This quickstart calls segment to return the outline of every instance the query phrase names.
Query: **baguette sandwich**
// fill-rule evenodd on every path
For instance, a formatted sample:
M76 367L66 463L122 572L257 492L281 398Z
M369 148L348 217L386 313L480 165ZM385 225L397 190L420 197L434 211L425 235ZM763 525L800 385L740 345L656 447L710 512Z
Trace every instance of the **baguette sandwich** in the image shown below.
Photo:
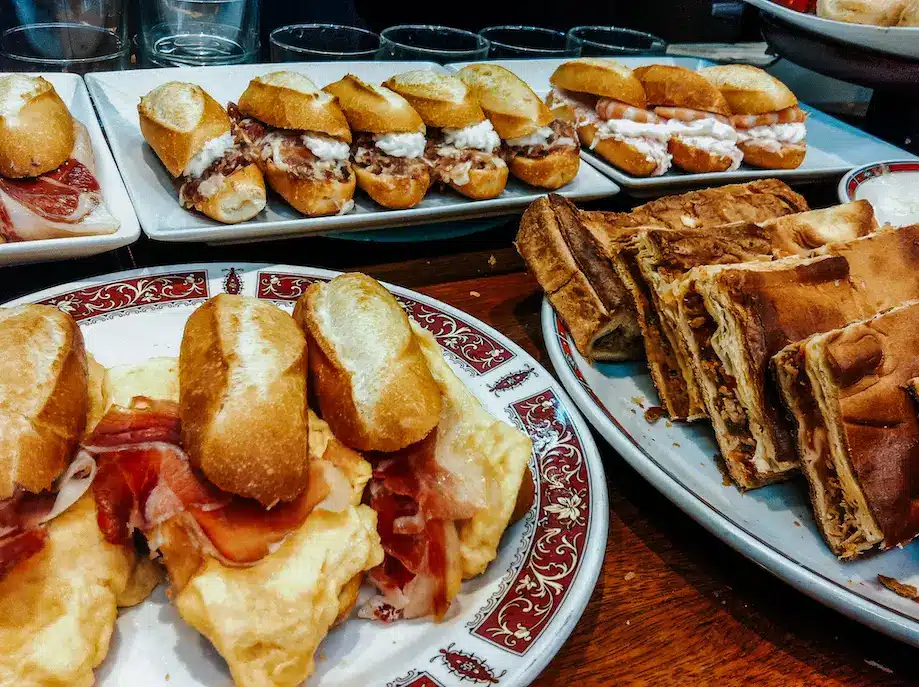
M297 72L280 71L253 78L237 104L229 103L228 108L235 139L242 142L250 158L254 160L272 188L294 208L308 216L317 216L346 213L352 208L355 180L349 160L351 133L346 120L334 97L318 89L308 77Z
M369 486L369 505L375 510L385 559L368 574L380 593L360 611L363 616L388 621L426 616L444 617L463 580L480 574L497 554L498 543L518 507L518 495L530 493L522 487L532 449L531 441L522 432L490 416L452 371L433 337L409 320L395 298L377 282L364 275L350 274L310 286L295 308L294 317L303 326L315 354L310 355L311 379L318 395L323 416L344 442L374 451L374 471Z
M647 102L643 86L630 69L613 60L600 58L580 58L560 65L549 79L554 88L547 97L547 103L559 117L575 124L581 143L630 175L641 177L663 175L670 167L672 158L667 149L671 131L665 120L646 108Z
M507 165L497 153L501 143L492 125L464 83L455 77L431 70L415 70L391 77L383 85L400 94L414 107L426 125L428 140L425 151L425 158L435 179L449 186L464 196L478 200L494 198L503 193L508 177Z
M743 154L737 146L738 134L730 122L732 112L726 99L712 83L698 73L683 67L662 65L638 67L634 72L644 88L648 106L654 106L654 113L665 121L670 131L668 150L675 165L688 172L701 173L737 170L743 159Z
M143 600L159 580L151 563L136 554L133 547L106 543L97 522L97 508L91 490L97 467L91 456L76 449L84 433L102 414L102 368L86 354L79 328L71 317L50 306L29 305L0 310L0 341L7 356L0 363L0 647L0 682L11 685L93 685L93 670L106 658L119 606L131 606Z
M264 300L221 294L195 310L186 324L178 360L163 358L106 371L106 386L112 403L85 446L99 462L96 492L104 534L109 541L124 541L138 528L168 571L172 599L183 619L207 637L226 661L236 684L295 687L313 671L315 650L334 623L351 611L364 571L382 561L374 511L359 502L371 468L358 454L345 448L307 407L306 342L301 330L287 314Z
M919 420L907 387L919 372L919 344L915 335L919 322L919 304L915 301L833 331L790 344L771 360L783 400L795 420L798 452L809 487L817 523L832 551L843 559L851 559L870 550L906 544L919 533L919 510L912 481L919 458Z
M356 176L357 186L363 190L378 204L390 209L407 209L415 206L423 199L431 183L428 167L424 159L426 142L424 121L406 99L388 88L368 84L349 74L337 82L327 85L323 90L336 97L354 135L352 147L352 166Z
M701 69L699 73L714 84L725 97L733 113L731 123L738 133L738 143L746 163L758 167L774 169L795 169L802 163L806 154L806 114L798 105L798 100L787 86L763 70L747 65L724 65Z
M140 126L144 138L179 185L179 200L183 207L193 208L222 223L237 223L251 219L266 206L266 195L263 176L257 165L250 161L239 143L233 137L231 122L226 112L213 98L197 85L180 82L167 82L142 97L138 107Z
M580 162L577 134L572 124L557 117L539 98L525 82L503 67L487 64L474 64L463 68L456 74L468 87L503 142L503 153L511 174L528 184L552 190L558 189L570 183L577 175Z
M0 243L114 233L121 224L106 208L95 172L95 160L89 134L84 125L72 117L67 107L50 83L41 77L11 74L0 77Z

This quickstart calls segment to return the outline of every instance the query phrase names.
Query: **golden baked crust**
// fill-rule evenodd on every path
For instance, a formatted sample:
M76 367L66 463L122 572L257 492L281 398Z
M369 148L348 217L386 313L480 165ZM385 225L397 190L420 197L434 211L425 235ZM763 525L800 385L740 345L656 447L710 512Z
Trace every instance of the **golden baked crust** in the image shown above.
M440 128L462 128L482 122L485 118L481 107L463 82L454 76L431 70L418 69L393 76L382 84L404 97L420 115L426 126Z
M340 213L353 198L357 177L352 173L348 174L347 180L341 181L334 179L299 179L291 177L289 173L277 169L269 159L265 167L265 177L273 190L295 209L308 216L334 215Z
M423 199L431 185L431 177L426 167L422 174L417 176L387 174L377 174L355 164L352 169L356 177L356 184L376 202L384 207L392 209L407 209L415 206Z
M584 148L598 154L612 164L633 176L642 177L650 176L658 166L653 160L649 160L646 155L625 141L612 138L605 138L598 142L596 146L591 147L596 133L596 125L589 124L578 127L578 136Z
M631 69L613 59L597 58L580 58L563 63L557 68L550 78L550 83L555 86L567 90L611 98L642 109L646 107L647 102L644 88Z
M710 81L721 91L728 103L733 114L761 114L777 111L796 106L799 102L793 92L783 83L762 69L749 65L720 65L701 69L697 72Z
M448 185L463 196L476 200L484 200L498 197L505 190L509 172L506 164L497 164L484 169L470 169L469 174L469 183L460 185L450 181Z
M239 168L224 180L220 189L202 202L196 202L193 207L209 217L226 224L231 224L249 220L263 210L267 202L264 178L258 167L252 163Z
M634 72L644 88L649 106L663 106L682 107L729 116L732 113L726 99L712 83L699 73L683 67L664 65L651 65L637 68Z
M422 119L405 98L388 88L367 84L351 73L340 80L324 87L324 91L336 96L351 129L355 131L383 134L401 132L425 132L425 127Z
M769 150L762 146L741 142L738 145L744 155L744 162L753 166L770 169L794 169L800 166L806 157L806 143L782 145L778 151Z
M511 174L530 185L551 190L556 190L570 183L577 175L580 165L580 157L576 149L564 149L551 152L540 158L531 158L521 155L513 155L507 162Z
M307 437L308 433L306 390L307 349L303 334L289 315L270 303L253 298L220 294L199 307L186 322L180 350L180 408L183 444L192 464L218 487L241 496L257 499L265 506L294 499L306 488L308 479Z
M34 177L55 169L70 157L75 140L71 114L51 83L40 77L12 74L0 77L0 96L15 82L31 81L31 91L18 113L8 117L0 116L0 176L12 178Z
M670 138L668 145L668 151L672 156L674 165L686 171L693 173L701 173L726 171L732 165L732 159L728 156L716 155L705 150L688 144L679 137L675 136Z
M497 65L479 63L466 66L455 75L464 82L471 91L501 139L512 139L529 135L541 127L547 126L556 118L550 110L524 81L508 70Z

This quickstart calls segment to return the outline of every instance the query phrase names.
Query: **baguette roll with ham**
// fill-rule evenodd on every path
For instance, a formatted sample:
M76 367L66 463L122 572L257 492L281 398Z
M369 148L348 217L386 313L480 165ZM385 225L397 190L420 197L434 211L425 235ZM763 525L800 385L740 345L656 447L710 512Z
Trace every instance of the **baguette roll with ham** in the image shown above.
M340 80L326 86L323 90L336 97L354 135L352 146L352 166L356 176L357 185L381 206L392 209L407 209L415 206L423 199L431 184L431 177L424 156L426 142L424 121L404 97L386 87L368 84L353 75L349 74Z
M335 97L321 90L306 76L297 72L280 71L253 78L236 106L232 103L227 107L233 123L235 138L241 141L264 175L270 186L294 208L308 216L318 216L345 213L352 209L355 180L349 160L351 132Z
M578 137L573 125L557 117L521 79L505 68L489 64L474 64L463 68L456 75L468 87L503 142L503 154L511 174L530 185L552 190L565 186L577 176L580 163Z
M456 77L431 70L413 70L390 78L383 85L400 94L414 107L426 125L428 139L425 151L425 158L435 179L449 186L464 196L477 200L494 198L501 194L505 188L508 175L507 165L498 154L501 142L493 127L464 83Z
M183 207L193 208L222 223L238 223L252 218L264 209L266 202L264 179L260 169L248 159L232 133L230 120L225 110L199 86L182 82L167 82L141 98L138 109L141 130L144 138L180 185L179 198Z

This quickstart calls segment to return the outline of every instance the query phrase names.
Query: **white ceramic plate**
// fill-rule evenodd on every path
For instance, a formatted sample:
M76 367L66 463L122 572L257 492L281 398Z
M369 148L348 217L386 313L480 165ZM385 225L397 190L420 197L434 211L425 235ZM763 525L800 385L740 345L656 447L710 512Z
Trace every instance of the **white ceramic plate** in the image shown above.
M890 54L912 58L919 58L919 27L883 27L842 22L823 18L814 15L796 11L769 0L745 0L750 4L795 26L814 33L863 48L868 48Z
M134 210L98 122L85 86L81 77L73 74L51 73L37 73L52 83L74 117L87 127L92 142L96 166L96 176L100 184L104 201L114 216L120 220L120 227L114 234L30 241L0 244L0 266L37 262L81 258L109 251L132 243L140 236L140 230Z
M664 417L650 425L642 413L659 402L644 362L589 365L578 353L565 328L546 299L542 309L542 330L552 364L566 389L592 425L636 470L686 513L732 547L799 590L854 619L919 647L919 604L888 591L876 580L879 573L913 585L919 584L918 547L893 550L849 563L840 562L827 548L813 520L807 489L803 479L742 493L736 487L728 485L713 459L719 450L709 425L670 423Z
M841 179L838 185L838 194L841 202L845 203L865 198L871 199L872 195L886 197L890 202L890 188L879 188L872 192L866 184L870 180L885 176L884 183L898 186L896 191L912 199L919 198L919 160L888 160L867 165L852 170ZM888 212L885 203L873 203L875 212L880 223L889 223L895 226L907 225L919 221L919 208L912 208L904 213L900 207L892 213Z
M557 382L529 355L490 327L451 307L412 291L391 287L408 312L438 339L451 366L492 414L527 431L535 443L530 473L536 482L536 502L526 517L506 532L497 557L483 575L465 583L448 618L440 625L426 620L404 621L389 625L352 618L334 630L320 647L316 673L306 684L345 687L427 687L459 685L463 680L512 687L522 687L534 679L560 648L583 612L597 579L605 552L608 510L604 471L589 430ZM289 311L308 284L333 277L336 273L312 268L242 264L194 264L124 272L57 287L14 301L50 303L78 319L89 351L105 366L138 362L153 356L177 356L185 320L203 300L225 291L267 299ZM170 687L229 685L231 680L222 660L202 637L181 620L160 589L146 602L121 614L112 648L98 675L102 687L154 687L168 679Z
M305 72L320 87L353 73L368 82L380 83L390 76L410 69L427 68L442 70L441 66L426 62L325 62L119 71L86 75L86 80L144 231L151 238L166 241L202 241L217 242L272 238L434 223L446 220L478 218L512 213L522 209L545 192L511 178L504 193L496 199L480 201L466 199L451 191L432 190L417 207L406 210L387 210L377 205L359 190L355 196L356 208L346 215L307 219L270 191L268 207L253 220L232 226L223 225L200 214L185 210L179 205L173 180L142 136L138 123L137 106L141 96L168 80L179 80L197 83L222 104L237 100L254 76L281 69ZM583 165L576 179L559 192L573 199L587 200L613 195L620 190L616 185L588 165Z
M881 159L910 158L911 154L806 105L800 105L809 115L806 125L808 150L804 161L799 168L792 170L763 170L744 165L732 172L693 174L674 169L659 177L633 177L614 167L587 149L582 149L582 158L635 195L663 194L698 187L741 182L759 178L780 178L791 183L814 180L840 175L855 167ZM525 81L543 98L552 89L548 78L565 59L547 59L542 60L510 60L493 62L513 71ZM682 66L694 70L714 64L702 58L659 57L615 58L632 68L649 64L665 64ZM446 65L458 70L468 62Z

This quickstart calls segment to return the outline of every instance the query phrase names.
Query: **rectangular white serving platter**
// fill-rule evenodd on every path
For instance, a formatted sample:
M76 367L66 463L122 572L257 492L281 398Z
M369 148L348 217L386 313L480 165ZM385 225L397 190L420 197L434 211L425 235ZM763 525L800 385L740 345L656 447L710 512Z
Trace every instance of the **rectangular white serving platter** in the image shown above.
M80 258L110 251L134 242L140 236L140 229L134 209L93 109L86 87L80 75L60 73L35 73L50 82L68 107L73 117L86 126L91 139L95 160L95 174L100 185L105 203L111 212L120 222L120 228L114 234L81 236L10 243L0 243L0 266Z
M611 165L587 149L582 149L582 158L635 195L661 194L682 189L742 182L760 178L780 178L790 183L816 180L838 176L855 167L882 160L914 158L911 154L802 103L801 107L809 114L806 124L808 150L804 161L799 168L792 170L765 170L742 165L737 171L695 174L673 169L662 176L641 178L629 175ZM550 76L565 59L543 59L539 60L500 60L491 62L509 69L525 81L543 98L551 89ZM662 64L682 66L694 70L716 64L700 58L682 57L651 56L615 58L632 69L649 64ZM453 63L446 66L456 71L470 63Z
M466 199L449 190L440 191L432 189L417 207L406 210L387 210L377 205L359 190L355 195L355 208L349 214L311 219L303 216L269 190L269 206L253 220L235 225L223 225L200 214L183 209L177 200L177 189L170 175L143 138L138 123L137 106L141 96L165 82L179 80L198 84L222 104L237 100L253 77L282 69L306 73L320 88L351 72L366 81L377 84L398 73L421 68L444 70L438 65L427 62L328 62L245 65L220 67L176 68L94 73L86 76L86 81L144 232L151 238L164 241L197 241L222 242L264 239L434 223L449 220L480 218L512 213L522 209L546 192L511 178L504 193L496 199L480 201ZM589 200L613 195L619 191L618 186L589 165L582 165L577 178L558 192L574 200Z

